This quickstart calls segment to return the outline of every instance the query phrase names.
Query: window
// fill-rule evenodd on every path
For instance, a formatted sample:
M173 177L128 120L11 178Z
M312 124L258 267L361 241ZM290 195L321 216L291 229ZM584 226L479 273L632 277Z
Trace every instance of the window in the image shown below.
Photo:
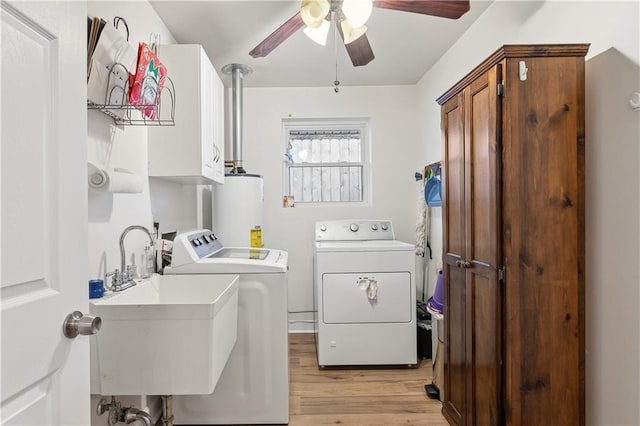
M366 195L369 190L368 165L369 123L367 119L349 120L303 120L287 119L283 121L285 137L285 194L296 203L362 203L368 201Z

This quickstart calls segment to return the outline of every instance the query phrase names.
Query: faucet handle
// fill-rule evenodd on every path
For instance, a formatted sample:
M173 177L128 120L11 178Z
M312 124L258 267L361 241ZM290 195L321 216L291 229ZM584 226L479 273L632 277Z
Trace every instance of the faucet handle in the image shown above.
M136 274L137 266L133 264L131 265L127 265L126 267L126 271L123 277L123 282L127 282L132 280L135 278Z
M117 267L114 271L108 272L105 274L104 281L105 285L109 291L117 291L117 289L120 285L122 282L122 275ZM111 282L112 283L108 284L108 277L113 277L111 278Z

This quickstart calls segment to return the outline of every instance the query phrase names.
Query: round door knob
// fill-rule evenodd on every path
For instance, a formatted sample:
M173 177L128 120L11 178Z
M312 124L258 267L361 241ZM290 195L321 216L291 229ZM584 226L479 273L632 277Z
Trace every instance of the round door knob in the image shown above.
M101 318L89 315L84 315L79 311L75 311L67 315L63 324L63 332L66 338L74 338L80 335L90 335L97 334L101 327Z
M352 232L357 232L359 229L359 225L355 223L352 223L349 228Z

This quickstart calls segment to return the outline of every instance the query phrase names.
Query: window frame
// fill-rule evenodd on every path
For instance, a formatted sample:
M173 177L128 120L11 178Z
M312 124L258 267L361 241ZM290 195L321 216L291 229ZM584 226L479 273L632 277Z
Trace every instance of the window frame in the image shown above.
M351 166L362 166L362 201L304 201L294 200L296 207L308 206L313 207L363 207L370 206L372 190L371 167L371 120L367 117L356 117L354 118L286 118L282 120L283 152L287 153L290 137L290 131L317 131L340 130L359 130L361 137L360 145L362 162L358 163L297 163L296 167L312 167L324 164ZM284 196L290 195L290 172L292 165L285 157L283 163L282 191Z

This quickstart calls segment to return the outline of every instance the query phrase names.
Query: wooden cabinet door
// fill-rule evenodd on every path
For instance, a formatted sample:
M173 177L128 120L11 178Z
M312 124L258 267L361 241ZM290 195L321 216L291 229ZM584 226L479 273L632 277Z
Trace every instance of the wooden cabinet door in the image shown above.
M466 333L467 291L465 271L457 266L464 259L466 242L465 233L465 126L464 95L460 94L447 102L442 108L443 156L444 167L442 171L443 185L443 244L444 289L445 293L444 328L445 355L444 360L445 386L444 384L443 412L450 422L463 425L463 416L468 412L467 403L467 377L468 364L466 344L467 338Z
M500 204L501 200L500 181L500 144L501 110L497 87L501 80L501 65L497 65L471 83L465 90L465 181L465 212L466 246L464 262L461 266L465 272L467 287L466 335L467 355L470 359L467 397L472 401L469 405L470 415L466 424L489 425L502 424L501 396L502 298L497 269L501 266L501 239Z
M444 104L442 110L443 149L444 159L443 177L445 202L443 206L444 228L445 306L445 359L444 414L452 424L482 424L493 425L501 422L500 400L501 396L501 296L497 274L500 261L500 237L501 231L499 213L500 192L499 183L499 167L501 108L496 86L501 80L501 66L498 65L476 79L457 96Z

